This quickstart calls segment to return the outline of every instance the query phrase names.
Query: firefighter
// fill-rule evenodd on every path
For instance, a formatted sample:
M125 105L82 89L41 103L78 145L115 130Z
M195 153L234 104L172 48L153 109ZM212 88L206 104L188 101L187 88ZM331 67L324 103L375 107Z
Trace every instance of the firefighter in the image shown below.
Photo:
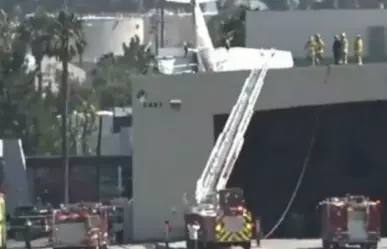
M165 243L165 248L168 249L170 248L170 240L171 226L169 222L169 220L165 220L164 222L165 228L164 235L165 239L164 237Z
M360 34L356 36L354 44L354 53L356 61L358 65L362 65L363 63L362 59L363 53L363 41L361 36Z
M225 38L225 47L228 52L231 47L231 42L229 37L227 38Z
M320 34L315 34L316 48L316 64L320 64L321 63L323 59L324 51L325 44Z
M198 236L200 228L200 224L196 221L194 221L193 224L188 224L187 227L188 232L190 241L192 241L194 244L194 249L198 249Z
M24 234L25 248L27 249L31 249L31 232L32 224L30 220L31 219L26 219L24 226Z
M307 51L307 59L311 61L311 65L313 66L315 65L316 49L316 44L314 36L310 36L305 46L305 48Z
M341 53L342 59L341 57L342 64L348 64L348 51L349 47L348 40L345 33L342 33L340 38L341 44Z
M337 65L341 64L340 63L341 57L341 44L340 39L338 35L335 35L334 37L334 41L332 46L332 50L334 59L334 63Z
M186 42L183 43L184 54L184 58L186 58L188 54L188 43Z
M262 226L261 225L260 218L257 217L255 221L255 237L256 239L257 247L260 247L261 245L261 239L263 236Z

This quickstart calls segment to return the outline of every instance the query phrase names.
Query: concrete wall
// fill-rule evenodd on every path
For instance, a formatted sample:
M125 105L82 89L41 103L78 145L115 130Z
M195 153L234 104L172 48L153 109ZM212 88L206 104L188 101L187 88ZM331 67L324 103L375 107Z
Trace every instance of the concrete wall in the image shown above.
M246 16L246 46L255 48L268 47L290 50L293 52L294 57L305 57L306 53L304 47L308 37L316 33L320 33L325 41L326 45L326 55L332 57L331 47L334 35L340 34L345 31L351 41L350 45L351 55L353 50L353 39L358 33L363 36L365 47L365 56L371 54L375 57L379 56L375 53L380 53L384 56L386 50L385 46L386 42L385 28L387 24L387 11L383 9L375 9L371 10L321 10L311 11L253 12L248 12ZM383 27L371 35L370 28L376 26Z
M192 192L195 187L196 180L200 175L214 142L214 133L213 114L228 113L235 101L246 76L247 72L225 72L227 73L149 77L144 77L133 79L133 100L139 90L145 90L148 102L156 102L159 108L146 108L138 101L133 102L134 127L133 140L133 174L134 178L133 185L134 200L133 204L134 230L134 238L138 240L152 238L163 238L163 223L165 219L169 219L173 227L173 235L181 235L183 228L183 213L182 196L184 192ZM363 67L349 66L336 67L300 68L285 70L272 71L268 73L265 86L256 106L256 110L265 110L326 104L378 100L387 99L387 84L385 79L387 64L371 64ZM182 103L180 110L172 109L169 104L170 99L180 99Z

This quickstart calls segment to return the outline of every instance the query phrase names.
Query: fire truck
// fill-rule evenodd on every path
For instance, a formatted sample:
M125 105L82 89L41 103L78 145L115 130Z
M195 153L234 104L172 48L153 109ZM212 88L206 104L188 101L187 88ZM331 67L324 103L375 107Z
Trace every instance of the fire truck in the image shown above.
M64 205L59 209L54 209L52 217L52 231L49 239L50 243L54 249L57 248L107 248L108 242L108 208L97 203L87 204L83 203L78 204Z
M241 188L227 188L227 183L244 144L244 137L254 112L254 108L263 86L265 77L270 66L270 62L276 52L272 49L272 53L268 54L266 60L262 65L262 69L257 69L251 70L250 75L246 79L237 100L230 113L223 130L218 137L205 166L203 171L196 184L195 195L195 200L192 205L185 196L184 200L186 204L184 216L186 235L186 239L187 249L195 249L228 247L234 245L242 246L245 249L250 249L252 239L256 239L258 246L260 240L259 221L256 221L251 211L247 209L243 192ZM197 236L191 235L193 226L198 227Z
M215 246L219 247L220 246L228 247L233 246L240 246L246 249L251 249L251 240L256 239L255 221L254 221L252 213L246 208L242 190L238 188L230 188L219 191L214 198L213 204L214 203L216 207L203 210L197 207L193 207L191 211L185 214L185 224L192 224L196 221L202 226L204 226L202 230L198 235L198 239L199 243L196 247L201 248ZM187 233L187 249L194 248L196 242L189 239L189 235Z
M321 233L323 248L336 248L343 247L347 245L359 245L365 249L376 249L379 239L380 241L381 217L381 205L380 201L373 201L365 196L348 195L344 197L334 197L328 198L319 203L321 214Z

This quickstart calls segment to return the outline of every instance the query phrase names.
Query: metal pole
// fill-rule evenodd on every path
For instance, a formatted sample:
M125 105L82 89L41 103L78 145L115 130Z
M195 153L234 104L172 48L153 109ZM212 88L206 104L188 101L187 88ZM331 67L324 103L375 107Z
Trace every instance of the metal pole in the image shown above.
M100 201L100 190L101 190L100 186L101 168L101 149L102 137L103 119L102 121L103 116L99 115L98 116L99 120L98 133L97 144L96 151L97 161L96 165L97 185L97 200Z
M159 34L159 30L158 26L159 28L158 20L155 24L154 30L155 28L154 32L155 38L154 36L155 42L155 53L157 57L159 53L159 37L158 32Z
M69 163L68 140L68 119L69 99L68 76L68 66L69 60L66 55L62 64L63 68L62 77L62 89L61 87L62 93L62 111L61 120L62 128L61 132L62 144L62 156L64 171L64 203L67 204L69 203ZM64 49L68 50L69 41L69 37L67 36L64 43ZM65 29L67 29L68 23L67 24L68 15L69 14L65 13L66 17L65 24Z
M193 48L196 48L197 46L197 40L196 23L196 15L195 11L196 5L196 0L192 0L192 18L193 24L192 22L193 28L193 39L192 44Z
M160 47L163 48L164 48L164 38L165 22L165 0L160 0L161 8L160 15L161 13L160 22Z
M119 192L119 196L122 197L123 195L124 186L123 188L122 170L122 167L123 166L119 165L117 170L118 178L118 185L117 187Z

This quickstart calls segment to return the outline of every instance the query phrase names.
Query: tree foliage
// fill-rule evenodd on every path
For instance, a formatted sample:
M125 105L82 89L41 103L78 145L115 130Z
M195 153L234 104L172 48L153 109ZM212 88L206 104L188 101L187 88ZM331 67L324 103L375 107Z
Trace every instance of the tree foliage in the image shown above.
M229 7L226 9L220 10L220 14L211 18L208 23L209 31L212 38L214 44L218 47L225 47L225 40L228 39L230 40L230 45L233 46L245 47L245 24L246 8L243 6L239 6L237 7Z
M150 51L149 47L140 43L140 39L137 37L132 38L128 44L123 44L123 55L115 55L111 53L103 55L99 60L96 68L93 73L93 86L96 90L99 101L99 105L101 109L108 109L117 106L130 106L132 100L131 81L130 79L131 75L142 75L150 73L154 60L154 56Z
M82 65L82 55L87 46L82 20L72 13L62 11L53 16L46 13L41 9L32 16L22 19L9 16L5 11L0 11L0 137L21 137L27 154L59 154L63 145L61 141L65 131L69 138L69 152L74 153L81 151L85 153L92 153L96 148L90 148L87 142L92 133L96 131L97 116L95 112L99 109L109 109L116 106L126 106L131 105L131 76L150 73L153 63L154 57L147 46L141 44L138 37L131 39L127 44L123 44L123 55L107 54L101 57L91 77L92 87L86 87L70 78L69 65L77 56ZM44 64L45 58L55 58L60 64L60 70L52 82L45 79Z

